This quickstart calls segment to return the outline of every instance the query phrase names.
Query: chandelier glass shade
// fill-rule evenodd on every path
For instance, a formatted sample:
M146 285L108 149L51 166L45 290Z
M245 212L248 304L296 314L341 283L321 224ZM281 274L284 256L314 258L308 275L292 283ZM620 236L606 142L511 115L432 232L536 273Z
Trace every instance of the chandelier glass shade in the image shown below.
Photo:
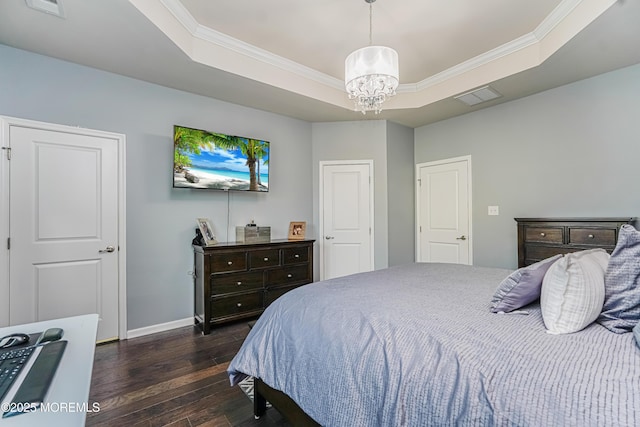
M394 96L399 83L399 76L398 55L396 51L388 47L372 45L372 3L377 0L365 0L369 5L369 46L354 51L345 59L345 86L349 98L355 101L355 111L361 111L364 115L368 111L373 111L378 115L381 111L383 102L389 97Z
M348 56L345 61L345 85L349 98L355 100L356 109L364 114L368 111L373 111L377 114L381 112L383 102L388 98L395 95L399 82L398 53L393 49L382 46L369 46L355 51Z

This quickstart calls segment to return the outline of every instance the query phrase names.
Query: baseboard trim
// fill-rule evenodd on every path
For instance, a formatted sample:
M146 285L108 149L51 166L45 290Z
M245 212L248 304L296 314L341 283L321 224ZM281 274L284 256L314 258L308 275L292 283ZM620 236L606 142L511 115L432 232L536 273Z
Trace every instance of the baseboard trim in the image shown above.
M131 330L127 331L127 339L134 338L178 328L193 325L194 321L193 316L188 318L182 319L165 323L153 325L141 328Z

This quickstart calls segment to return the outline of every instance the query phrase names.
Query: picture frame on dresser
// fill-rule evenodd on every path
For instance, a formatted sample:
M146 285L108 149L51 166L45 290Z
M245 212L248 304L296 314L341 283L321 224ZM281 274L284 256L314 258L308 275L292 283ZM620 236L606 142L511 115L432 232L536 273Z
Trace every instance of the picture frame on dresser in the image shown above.
M209 246L217 244L217 243L211 222L208 218L197 218L197 223L203 239L205 246Z
M305 238L306 226L306 222L290 222L288 237L289 240L304 240Z

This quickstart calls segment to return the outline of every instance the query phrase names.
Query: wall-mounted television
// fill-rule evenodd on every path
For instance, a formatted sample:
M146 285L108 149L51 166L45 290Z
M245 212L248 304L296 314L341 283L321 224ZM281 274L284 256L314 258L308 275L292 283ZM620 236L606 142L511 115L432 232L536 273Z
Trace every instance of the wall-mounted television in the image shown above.
M174 149L173 188L183 188L267 192L269 188L269 174L270 142L262 140L213 132L175 125L174 130Z

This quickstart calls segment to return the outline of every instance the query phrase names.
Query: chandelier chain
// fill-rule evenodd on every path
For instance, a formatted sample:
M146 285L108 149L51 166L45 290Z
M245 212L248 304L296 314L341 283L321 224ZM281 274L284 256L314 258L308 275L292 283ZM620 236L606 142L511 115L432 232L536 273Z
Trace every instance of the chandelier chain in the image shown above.
M372 17L373 13L372 2L369 3L370 10L370 14L369 19L370 23L369 27L369 45L371 46L373 45L372 40Z
M381 113L383 103L389 98L395 95L399 83L398 60L397 52L391 48L373 45L373 4L377 0L365 0L369 5L369 46L352 52L345 60L345 86L349 99L355 100L355 111L361 111L364 115L368 111L372 111L376 114Z

